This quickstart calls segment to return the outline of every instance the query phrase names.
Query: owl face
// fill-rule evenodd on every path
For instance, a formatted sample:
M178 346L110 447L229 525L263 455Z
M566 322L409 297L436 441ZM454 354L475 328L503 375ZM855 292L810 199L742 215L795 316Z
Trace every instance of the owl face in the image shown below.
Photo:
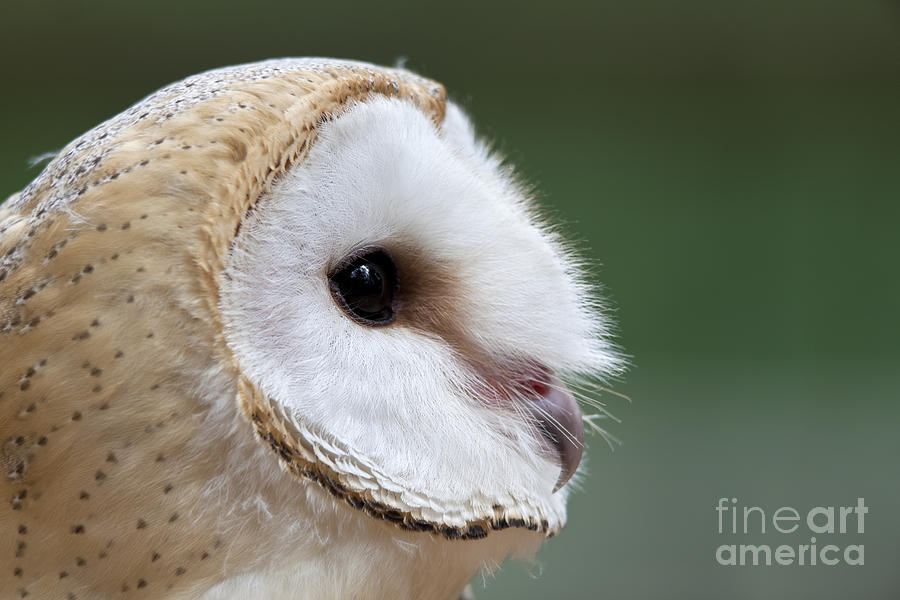
M540 224L525 191L511 179L509 170L478 141L465 115L451 103L439 124L408 100L377 97L356 104L321 125L305 160L287 169L246 214L231 245L221 282L220 303L226 341L243 376L242 402L260 434L290 471L319 483L354 506L408 528L435 531L450 537L480 537L490 530L516 525L554 534L565 521L566 483L579 463L583 438L580 410L560 378L609 373L618 364L604 337L606 328L574 264L552 232Z

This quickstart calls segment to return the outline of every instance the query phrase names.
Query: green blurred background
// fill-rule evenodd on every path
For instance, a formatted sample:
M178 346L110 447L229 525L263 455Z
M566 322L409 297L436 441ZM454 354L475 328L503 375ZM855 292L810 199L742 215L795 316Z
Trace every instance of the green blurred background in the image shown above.
M570 526L542 550L535 565L509 564L485 585L475 580L477 598L900 598L900 344L900 235L900 3L893 1L812 1L636 0L617 2L328 2L220 1L90 2L5 1L0 31L2 71L0 197L17 191L38 173L26 160L57 148L165 83L208 68L278 56L337 56L391 64L405 56L409 67L440 80L540 191L543 202L586 247L612 303L622 345L635 366L611 387L632 397L632 404L607 394L610 411L623 420L609 429L625 443L613 452L596 436L589 450L590 476L570 503ZM861 495L870 508L864 535L836 536L835 544L865 543L867 564L861 567L721 567L713 559L720 543L807 544L809 535L717 536L716 502L725 496L772 511L779 506L853 505Z

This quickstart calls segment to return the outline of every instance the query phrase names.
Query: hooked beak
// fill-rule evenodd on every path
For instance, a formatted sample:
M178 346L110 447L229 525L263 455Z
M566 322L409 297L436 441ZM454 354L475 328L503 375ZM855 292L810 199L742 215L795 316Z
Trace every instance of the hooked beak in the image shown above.
M582 419L582 413L573 395L557 377L551 374L545 381L533 381L531 387L538 393L531 405L527 407L533 416L543 437L558 455L561 471L553 492L557 492L569 481L576 471L582 457L584 442L584 425Z

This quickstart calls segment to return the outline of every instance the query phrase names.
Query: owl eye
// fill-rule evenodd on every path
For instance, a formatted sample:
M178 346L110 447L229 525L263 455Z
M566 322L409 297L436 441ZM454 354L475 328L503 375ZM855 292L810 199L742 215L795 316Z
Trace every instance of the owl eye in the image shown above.
M394 297L397 287L397 271L394 261L386 250L379 248L365 248L355 252L344 259L329 275L330 288L337 303L352 319L362 324L373 326L387 325L394 320Z

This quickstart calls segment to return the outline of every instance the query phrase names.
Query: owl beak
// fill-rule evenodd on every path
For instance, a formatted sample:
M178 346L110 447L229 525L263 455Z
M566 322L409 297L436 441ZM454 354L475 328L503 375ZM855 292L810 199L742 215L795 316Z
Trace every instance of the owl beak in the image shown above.
M559 457L561 470L553 491L555 493L569 481L576 471L582 457L584 442L584 428L581 411L573 395L557 377L550 375L546 381L533 382L532 387L538 393L529 408L541 433Z

